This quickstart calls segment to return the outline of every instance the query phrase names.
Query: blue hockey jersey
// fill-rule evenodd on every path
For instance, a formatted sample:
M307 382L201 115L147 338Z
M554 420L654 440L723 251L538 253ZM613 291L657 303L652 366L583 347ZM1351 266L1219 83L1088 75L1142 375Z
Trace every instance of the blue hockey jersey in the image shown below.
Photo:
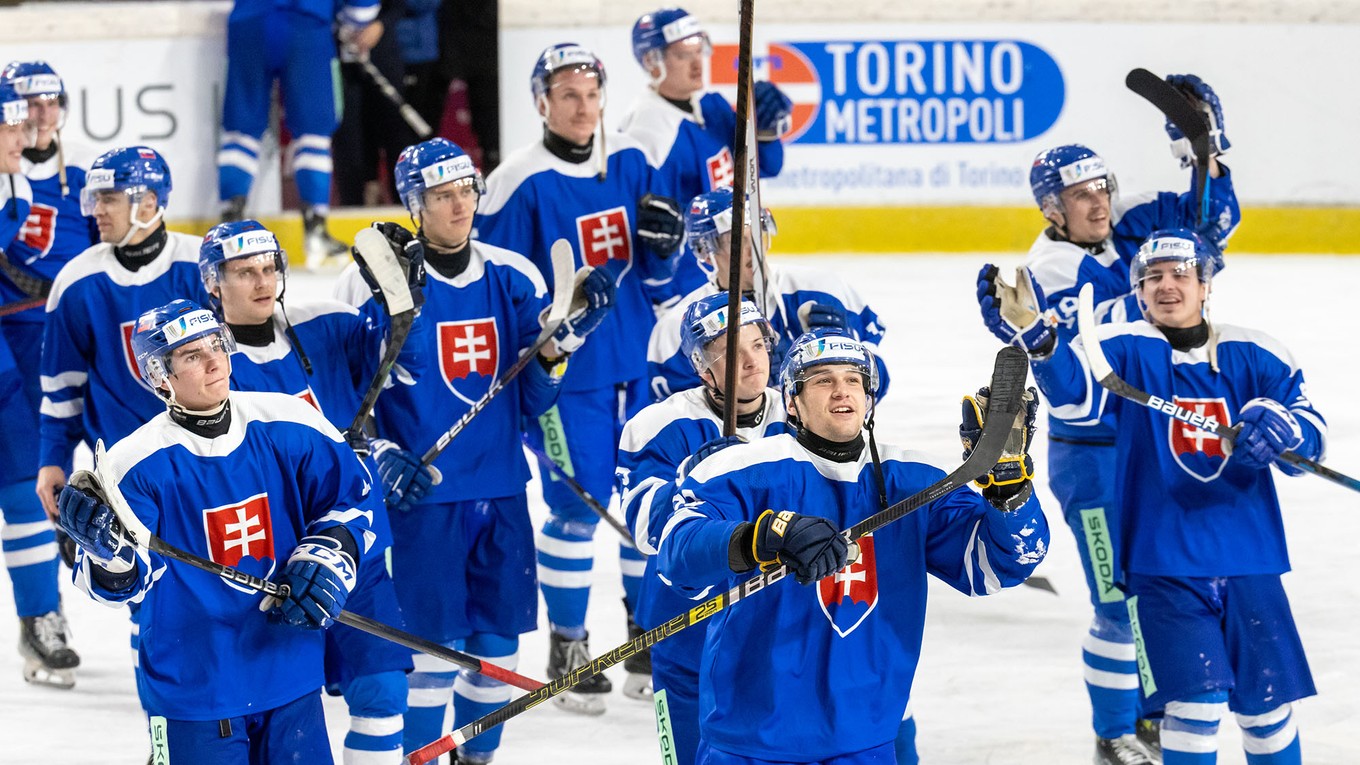
M239 392L230 393L231 421L227 433L208 440L181 427L164 411L108 451L113 477L131 509L151 532L172 546L261 577L275 576L302 537L339 525L348 529L360 549L360 563L375 554L369 523L383 500L378 484L333 427L313 408L289 395ZM96 600L106 604L136 603L140 632L138 684L140 697L148 713L180 720L216 720L270 710L319 689L323 682L323 632L289 626L259 611L262 594L154 553L138 564L140 576L126 592L108 592L97 583L82 550L73 573L76 583Z
M771 366L771 385L776 386L781 360L796 338L809 330L806 324L807 308L814 303L844 308L848 321L848 331L867 346L875 355L879 373L879 398L886 394L890 380L887 366L878 351L884 332L882 321L849 284L829 271L803 266L769 265L766 305L772 307L767 317L778 339L778 344ZM700 381L689 360L681 351L680 342L684 312L691 303L722 291L710 280L661 314L650 336L647 355L648 374L654 399L661 400L675 392L699 386Z
M607 177L599 180L597 158L576 164L557 158L539 142L511 154L487 179L487 194L480 202L475 229L478 240L527 256L550 284L553 280L550 252L553 242L562 237L572 244L577 266L607 266L618 286L615 306L582 347L572 355L563 384L567 390L592 390L644 377L647 335L655 321L644 279L667 281L673 272L675 257L660 259L646 250L636 232L636 210L639 199L648 193L666 194L665 185L640 148L624 135L609 136Z
M80 209L80 194L85 185L85 169L70 164L66 166L67 193L62 195L59 156L55 154L44 162L35 163L26 158L22 159L21 166L31 188L31 208L14 241L3 248L10 262L35 278L51 281L66 263L100 241L92 218L83 216ZM4 276L0 274L0 304L26 299L27 295ZM45 316L40 307L5 317L5 321L24 321L41 322Z
M895 741L920 654L929 573L968 595L986 595L1023 582L1045 555L1049 539L1048 525L1034 496L1013 514L1002 514L970 487L960 487L860 541L860 558L840 571L808 587L787 580L711 617L700 673L700 727L704 740L721 750L756 758L807 763ZM838 528L847 528L879 511L877 483L867 447L857 462L833 463L807 452L792 435L779 435L723 450L701 463L681 485L681 502L662 534L657 571L689 596L735 586L750 575L734 575L728 565L728 542L742 522L755 522L764 509L791 510L828 517ZM889 445L878 445L889 503L903 500L942 478L945 472L924 462L919 454Z
M1088 373L1079 337L1073 344L1061 343L1049 361L1032 363L1035 376L1048 399L1055 417L1074 422L1091 421L1110 411L1118 420L1115 445L1120 456L1114 488L1122 503L1121 555L1126 571L1149 575L1210 577L1284 573L1289 567L1284 530L1271 471L1246 468L1228 456L1219 438L1169 416L1105 392ZM1270 398L1288 407L1300 422L1306 440L1295 452L1317 460L1324 451L1326 426L1305 393L1304 376L1285 346L1259 331L1216 324L1218 373L1211 369L1207 345L1188 351L1174 351L1160 330L1144 320L1129 323L1100 325L1101 344L1115 373L1132 386L1232 426L1243 405L1255 397Z
M1024 261L1044 291L1049 306L1057 310L1059 322L1057 331L1061 339L1070 340L1076 333L1077 294L1085 283L1093 284L1098 317L1103 321L1127 321L1141 318L1141 311L1130 289L1129 270L1140 246L1154 230L1175 227L1197 228L1198 203L1192 190L1179 195L1169 192L1149 193L1117 197L1112 207L1112 235L1097 252L1069 242L1053 240L1046 232L1040 234ZM1210 182L1210 224L1199 232L1223 251L1242 217L1228 168L1222 165L1223 176ZM1107 417L1098 424L1078 426L1049 415L1049 424L1052 435L1098 443L1111 443L1114 439L1113 421ZM1192 172L1191 189L1195 186Z
M420 455L424 453L461 417L488 392L493 384L536 339L540 331L539 316L549 304L546 284L526 257L474 240L467 269L451 280L432 268L427 271L424 308L417 322L427 326L418 339L414 330L407 346L424 358L429 370L412 385L399 385L385 391L377 403L375 417L379 434ZM425 502L448 502L522 495L530 475L523 453L520 431L522 418L536 417L554 404L561 383L534 360L478 414L434 462L444 479L427 493ZM354 268L343 274L336 295L352 304L371 294Z
M278 11L287 11L305 15L326 23L338 20L353 26L360 26L376 20L381 8L381 0L346 0L342 2L335 0L236 0L229 16L229 22Z
M203 288L198 267L199 238L170 231L163 251L150 263L133 272L118 263L110 244L97 244L72 260L58 273L49 295L42 353L42 391L39 466L68 465L77 442L84 438L115 443L164 410L164 402L141 380L130 346L135 321L143 312L184 297L206 307L210 302Z
M27 178L19 174L6 174L0 177L0 250L7 254L19 237L21 230L27 219L32 205L32 190ZM0 280L7 282L2 274Z

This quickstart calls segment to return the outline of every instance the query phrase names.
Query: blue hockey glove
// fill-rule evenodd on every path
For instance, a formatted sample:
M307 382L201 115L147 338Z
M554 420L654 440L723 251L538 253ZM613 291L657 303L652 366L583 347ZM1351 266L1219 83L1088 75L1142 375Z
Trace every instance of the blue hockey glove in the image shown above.
M669 258L680 247L685 235L684 221L677 201L669 197L648 193L639 200L637 211L637 225L639 238L649 251L662 258Z
M1245 404L1239 414L1239 431L1230 451L1240 464L1248 468L1266 469L1284 453L1301 445L1304 439L1300 424L1293 414L1279 402L1265 398L1255 398ZM1301 473L1299 469L1280 463L1281 469L1293 475Z
M845 567L848 556L848 544L837 528L826 518L806 516L790 511L777 512L766 509L755 523L752 551L756 563L763 568L780 563L790 567L799 583L807 584L817 581Z
M1006 284L995 266L987 263L978 274L977 295L985 324L992 333L1003 342L1024 349L1034 361L1046 359L1054 352L1057 338L1053 330L1058 321L1047 305L1043 291L1027 268L1017 269L1015 288Z
M1184 93L1195 105L1203 111L1209 122L1210 134L1210 155L1215 156L1227 151L1231 145L1224 132L1224 119L1220 101L1213 89L1196 75L1168 75L1165 79L1167 83ZM1166 131L1172 142L1171 147L1173 155L1180 158L1182 168L1191 167L1194 157L1190 144L1181 131L1168 119L1166 123Z
M415 310L419 312L425 300L423 288L426 282L424 259L425 255L423 243L410 232L398 224L386 221L372 223L371 227L381 233L387 241L404 272ZM375 300L381 304L386 304L386 298L378 281L365 261L358 248L354 247L351 252L362 277L372 292Z
M746 443L745 439L740 436L734 435L716 438L706 442L693 454L685 458L677 468L677 483L683 481L695 467L708 457L724 449L737 444Z
M754 83L753 90L756 114L756 131L758 140L764 141L777 140L791 128L792 100L770 81L758 81Z
M572 301L573 313L562 323L554 334L553 339L560 352L570 353L580 348L586 337L602 323L614 304L616 295L616 286L607 269L586 267L578 271L576 278L576 291Z
M811 303L805 304L806 314L803 318L806 331L825 328L838 330L844 333L848 333L848 319L846 311L840 306L833 304Z
M303 537L290 556L277 582L290 588L286 598L281 602L271 597L264 598L260 607L262 611L276 610L286 624L307 629L322 629L330 626L343 609L346 601L356 582L356 569L354 543L346 530L336 528L314 535ZM339 538L339 533L344 534L349 544Z
M372 455L378 467L379 475L384 487L386 504L389 510L407 512L415 508L432 487L440 482L440 473L432 466L422 466L420 457L412 452L403 449L394 442L384 439L374 439L371 443Z
M1035 433L1038 408L1037 390L1032 387L1025 392L1023 399L1024 406L1016 416L1001 457L989 472L975 482L992 505L1005 512L1013 512L1028 499L1032 491L1031 483L1035 475L1033 460L1027 451ZM973 396L964 396L962 403L962 422L959 429L965 461L971 454L980 437L985 422L990 390L988 386L984 386Z
M136 551L132 541L123 534L114 514L99 492L97 479L88 471L76 471L57 498L60 525L85 552L87 557L111 574L126 574L135 568Z

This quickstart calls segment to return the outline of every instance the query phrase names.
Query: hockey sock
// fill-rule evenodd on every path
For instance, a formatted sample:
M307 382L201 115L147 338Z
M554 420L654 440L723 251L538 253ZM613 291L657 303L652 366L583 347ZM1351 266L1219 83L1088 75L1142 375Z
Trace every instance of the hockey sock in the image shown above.
M593 537L596 524L566 519L554 514L547 519L536 539L538 566L538 576L552 629L565 637L572 639L582 639L586 636L585 621L593 564Z
M387 671L355 677L345 685L343 692L350 714L350 729L344 738L344 765L394 765L401 761L403 738L403 717L407 703L407 680L403 671Z
M329 205L332 164L330 135L303 134L294 137L289 146L289 155L299 196L306 207L317 209L318 213L325 215Z
M1195 695L1183 700L1169 702L1166 706L1160 736L1163 749L1163 765L1211 765L1217 761L1217 736L1220 720L1226 706L1227 694L1224 690Z
M897 765L918 765L919 758L916 746L916 739L917 727L911 709L908 703L898 730L895 746Z
M1237 715L1237 721L1242 731L1244 748L1248 765L1298 765L1302 762L1300 741L1296 724L1292 716L1291 705L1287 703L1261 715Z
M454 727L477 720L509 702L513 693L509 686L469 670L461 670L454 684ZM481 633L472 636L465 641L465 651L486 661L513 670L517 667L518 638ZM467 742L460 748L476 759L479 754L487 758L499 747L503 726L496 726Z
M0 488L0 512L3 516L3 524L0 528L0 545L12 584L17 615L21 617L42 615L58 609L59 599L57 582L59 563L55 531L42 509L34 490L34 482L30 480L10 484Z
M237 197L248 196L259 169L260 138L240 132L229 131L222 134L220 148L217 155L219 194L219 199L225 201Z
M642 578L646 568L646 557L632 546L620 542L620 566L626 606L630 615L636 612L639 593L641 589Z
M1133 635L1122 603L1116 603L1124 618L1121 622L1097 612L1083 641L1083 675L1091 702L1093 727L1097 736L1104 739L1112 739L1135 732L1139 711L1139 680Z
M403 749L407 753L441 737L444 732L445 714L452 696L457 667L451 663L422 653L417 653L413 655L414 670L407 677L408 689L407 710L404 716ZM459 648L461 641L451 641L447 647Z

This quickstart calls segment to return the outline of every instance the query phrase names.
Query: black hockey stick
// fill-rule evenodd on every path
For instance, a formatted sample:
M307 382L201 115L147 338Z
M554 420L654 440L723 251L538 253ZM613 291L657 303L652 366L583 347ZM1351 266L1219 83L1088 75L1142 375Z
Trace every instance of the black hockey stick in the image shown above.
M398 110L401 117L422 141L433 136L434 132L431 127L417 111L414 107L410 105L392 84L372 62L366 53L356 61L373 84Z
M783 564L765 571L611 650L570 672L435 741L411 752L404 761L410 765L422 765L462 745L472 738L564 692L658 642L708 618L786 577L790 571ZM972 453L959 467L932 485L841 532L851 542L891 523L965 485L990 471L1001 456L1017 415L1022 410L1024 389L1028 373L1028 358L1019 348L1008 346L998 351L991 382L992 392L982 433Z
M463 429L527 366L552 339L553 335L567 317L571 309L574 289L573 274L574 256L569 243L564 239L557 239L551 248L554 288L551 305L542 330L532 345L522 352L516 362L495 381L485 395L473 404L469 410L425 452L421 459L421 465L427 468Z
M605 506L591 494L548 455L528 441L527 435L521 434L525 448L529 450L543 467L565 483L570 490L588 507L618 533L623 541L631 548L636 549L636 545L631 534L624 524L610 514Z
M11 315L17 313L34 308L40 307L45 305L47 301L47 297L43 296L38 296L0 305L0 317Z
M1093 307L1093 287L1089 283L1080 290L1078 308L1078 325L1087 363L1091 373L1102 387L1121 397L1171 416L1201 430L1214 434L1228 444L1234 443L1238 433L1237 428L1225 426L1213 418L1186 409L1169 400L1158 397L1133 387L1114 372L1101 347ZM1360 492L1360 481L1288 450L1278 458L1300 469Z
M170 545L152 533L130 508L110 473L102 440L96 442L94 472L104 499L114 513L122 532L127 534L138 548L144 564L149 566L149 551L167 558L178 561L280 600L287 599L289 592L288 587L219 563ZM513 686L527 690L544 687L542 683L474 656L457 651L369 618L343 610L336 618L337 622L443 660ZM114 534L120 533L120 529L114 528Z
M726 362L723 391L733 391L736 387L738 360L738 342L734 341L740 330L741 280L744 257L747 196L750 166L748 155L753 154L755 147L747 142L752 115L752 74L754 0L740 0L739 13L739 40L735 134L733 140L735 160L729 253L727 318L729 329L725 358ZM735 435L737 425L735 396L725 396L723 415L723 436Z
M1197 210L1198 226L1207 223L1209 203L1210 126L1205 117L1181 91L1146 69L1136 68L1127 73L1125 84L1128 88L1154 105L1178 128L1190 143L1197 167L1195 195Z
M368 438L364 431L365 422L371 414L404 345L416 317L416 313L406 276L389 243L382 233L372 228L365 228L355 235L355 247L380 285L390 318L391 327L383 355L352 422L346 432L347 442L354 451L362 455L368 455Z

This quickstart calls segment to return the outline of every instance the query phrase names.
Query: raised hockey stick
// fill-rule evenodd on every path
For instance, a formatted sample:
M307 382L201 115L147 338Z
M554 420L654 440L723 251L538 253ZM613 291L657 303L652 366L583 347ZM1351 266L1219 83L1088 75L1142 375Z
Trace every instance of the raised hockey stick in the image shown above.
M390 317L391 327L383 355L352 422L346 432L347 441L353 450L365 456L368 452L368 440L363 428L365 422L371 414L410 332L416 314L413 300L406 276L387 239L376 229L364 228L355 235L355 247L379 285Z
M751 133L752 105L752 75L754 0L741 0L739 8L739 40L735 134L733 140L735 149L732 215L730 231L727 316L731 327L736 327L729 334L725 357L726 361L724 391L735 391L738 365L738 343L732 339L739 333L740 315L742 265L744 258L747 194L752 166L750 156L754 154L754 142L748 143L748 137ZM724 396L723 436L731 436L736 433L737 419L735 396Z
M1174 124L1190 142L1197 166L1195 196L1197 201L1198 225L1206 224L1209 213L1209 193L1210 127L1205 117L1181 91L1146 69L1136 68L1127 73L1125 84L1128 88L1154 105Z
M1212 417L1208 417L1181 407L1173 401L1158 397L1133 387L1114 372L1101 347L1093 307L1093 286L1089 284L1083 286L1079 294L1078 311L1078 325L1087 363L1091 373L1103 388L1121 397L1171 416L1201 430L1214 434L1228 444L1234 443L1238 433L1237 428L1225 426ZM1288 450L1278 458L1300 469L1360 492L1360 481Z
M288 587L216 562L170 545L151 532L128 505L111 473L102 440L96 442L94 472L104 498L125 533L129 535L145 565L149 566L149 553L154 552L164 557L181 562L280 600L288 598ZM337 622L443 660L513 686L527 690L542 688L542 683L476 657L449 648L366 617L343 610L336 618Z
M0 305L0 318L27 310L45 305L47 301L47 297L43 296L39 296Z
M588 507L618 533L623 541L630 547L636 549L632 535L620 521L610 514L605 506L591 494L548 455L531 443L526 435L522 434L523 445L535 456L540 464L560 480Z
M410 105L393 85L372 62L366 53L357 60L362 70L372 83L398 110L401 117L422 141L431 137L434 133L431 127L415 109Z
M541 688L535 690L429 744L411 752L404 761L410 765L422 765L462 745L472 738L564 692L658 642L708 618L786 577L790 571L781 565L765 571L611 650ZM991 381L992 392L982 433L972 453L959 467L934 484L843 531L842 535L852 542L895 521L961 487L991 470L1001 456L1016 417L1023 405L1024 388L1028 373L1028 358L1019 348L1008 346L998 352Z
M570 312L574 288L574 256L570 244L564 239L557 239L551 247L554 286L551 305L542 330L532 345L523 352L512 366L495 381L485 395L480 399L426 451L421 460L422 466L429 466L459 433L532 361L547 344Z

